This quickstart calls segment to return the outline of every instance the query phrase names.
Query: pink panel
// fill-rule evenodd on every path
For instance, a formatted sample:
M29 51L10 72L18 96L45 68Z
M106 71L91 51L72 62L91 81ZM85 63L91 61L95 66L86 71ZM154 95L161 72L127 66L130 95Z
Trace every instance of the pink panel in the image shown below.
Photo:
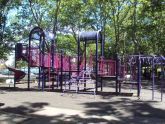
M39 66L39 51L37 50L31 50L30 53L31 51L30 55L31 53L30 60L31 66Z
M102 60L102 62L99 62L99 69L104 75L111 76L115 76L116 70L115 71L116 65L116 64L115 60Z
M59 54L55 54L54 59L55 59L54 62L54 67L55 69L59 69L60 67L60 55Z

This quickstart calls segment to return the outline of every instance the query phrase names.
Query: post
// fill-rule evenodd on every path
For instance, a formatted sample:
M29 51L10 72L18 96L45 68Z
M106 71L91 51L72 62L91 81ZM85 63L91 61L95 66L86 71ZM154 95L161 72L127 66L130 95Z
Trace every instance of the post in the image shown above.
M104 57L104 51L105 39L104 38L105 36L101 34L100 38L101 36L101 56ZM104 34L105 34L105 33L104 32Z
M104 78L100 77L101 79L100 78L101 82L101 91L103 91L103 79Z
M86 63L87 65L86 57L87 59L86 52L86 43L87 45L86 40L84 45L85 49L85 53L84 57L86 58L82 58L86 60L85 61L84 70L86 70ZM84 92L86 89L86 82L85 80L84 87Z
M69 55L69 81L71 78L71 57ZM69 84L69 91L70 89L70 82Z
M60 83L60 89L62 92L63 88L63 51L61 49L61 67L60 72L61 70Z
M41 88L41 84L42 80L41 80L43 75L42 74L42 66L41 68L42 64L41 66L42 60L42 54L41 43L40 41L39 46L39 81L38 86L40 90ZM41 37L40 36L40 40L41 42Z
M55 40L52 40L51 45L51 56L52 60L51 63L51 72L52 72L51 76L53 76L52 83L52 90L54 90L54 83L55 79L54 81L55 78L54 71L55 73L54 68L54 64L55 58L54 57L55 53L54 55L55 51Z
M51 59L52 57L51 66L53 70L54 68L54 60L55 62L54 57L55 53L54 55L55 49L55 44L54 46L55 41L53 39L51 42Z
M152 100L154 100L154 91L155 85L154 87L155 83L155 69L154 56L152 59Z
M138 84L136 85L138 85L137 90L137 95L140 99L141 86L141 60L140 53L137 59L138 65L138 71L137 78L138 82L137 80Z
M82 58L86 60L85 61L84 64L85 62L84 68L86 71L86 63L87 65L86 56L86 43L87 45L86 40L84 44L85 50L85 51L84 55L85 53L84 57L86 58Z
M30 89L30 73L31 59L31 41L32 33L34 32L31 31L29 35L29 40L28 53L28 84L27 82L28 85L27 87L29 91Z
M15 47L15 60L14 67L16 68L17 55L17 44ZM14 89L16 87L16 83L15 74L14 77Z
M96 94L98 90L98 36L99 32L97 32L96 39L96 51L95 55L96 53L95 60L95 64L96 62L95 69L96 73L95 71L96 77L96 83L95 81L96 85L95 83Z
M119 57L117 52L116 54L116 92L117 96L119 92Z
M42 91L44 91L45 83L45 71L44 67L45 61L44 63L45 59L44 60L45 56L45 40L43 36L43 40L41 36L40 42L42 43L41 46L42 50L41 51L42 55L41 59L41 63L42 65L41 66L42 70L41 74L42 72ZM43 33L43 35L44 35L44 34Z
M39 65L38 69L39 67L38 88L40 89L41 88L41 84L40 84L41 83L41 68L40 65ZM39 57L39 60L40 60L40 57ZM39 63L39 64L41 64ZM40 55L39 55L40 56Z
M77 54L78 54L77 57L78 55L77 62L77 66L78 74L79 76L80 66L80 36L78 36L78 40L77 43L78 41Z
M163 85L164 87L163 83L164 79L164 74L165 74L163 65L163 61L162 59L161 66L161 101L163 101Z

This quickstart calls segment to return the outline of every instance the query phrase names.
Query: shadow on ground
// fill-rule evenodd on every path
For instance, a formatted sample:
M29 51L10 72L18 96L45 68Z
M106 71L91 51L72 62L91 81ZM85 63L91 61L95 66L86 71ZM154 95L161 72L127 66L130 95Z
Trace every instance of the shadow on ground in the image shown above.
M31 114L38 111L42 109L46 106L49 106L49 103L46 102L42 103L31 103L27 102L22 105L15 107L9 107L1 108L0 111L0 122L9 122L13 124L15 123L26 124L50 124L61 123L59 124L66 123L72 123L70 124L79 123L83 124L90 123L98 123L119 124L165 124L165 110L156 108L150 105L155 102L151 101L144 102L140 101L133 101L129 99L125 98L119 98L119 99L115 101L103 102L96 102L82 103L85 107L84 113L82 113L86 115L83 117L80 115L70 115L60 114L56 116L38 115Z
M150 105L153 101L144 102L140 101L133 101L129 99L125 98L121 98L117 101L107 102L100 102L86 103L85 106L90 109L87 111L86 112L87 115L95 114L101 117L106 115L109 116L114 116L118 118L120 120L118 120L109 121L116 124L120 123L123 124L127 123L130 124L149 124L147 123L154 124L165 124L165 115L163 114L165 111L161 109L155 108L154 107Z
M10 91L15 92L20 92L20 91L24 92L29 91L27 92L31 91L38 92L43 92L42 89L38 89L38 87L33 88L35 87L29 89L29 90L26 88L12 87L1 87L0 85L0 91L2 91L4 92L0 92L1 94L5 93L5 91L10 92ZM44 91L47 92L61 92L61 90L56 88L55 87L52 91L52 88L45 88Z
M0 103L0 107L6 105L4 103Z

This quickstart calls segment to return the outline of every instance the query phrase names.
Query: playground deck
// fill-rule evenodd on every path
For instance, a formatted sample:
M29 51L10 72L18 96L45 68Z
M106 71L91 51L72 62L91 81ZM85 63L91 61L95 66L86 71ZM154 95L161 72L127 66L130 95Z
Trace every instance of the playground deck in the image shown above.
M1 84L0 95L0 124L19 124L17 123L25 124L36 124L73 123L78 123L82 124L87 123L123 124L127 123L138 124L165 124L165 101L160 102L160 95L159 91L155 91L155 101L151 101L151 89L147 89L146 87L143 87L140 101L136 96L136 90L132 89L131 92L135 94L131 97L129 93L130 91L129 87L122 89L123 94L117 96L112 93L115 89L114 90L113 82L110 82L102 85L106 86L103 93L95 96L95 97L91 94L85 94L67 93L63 94L59 92L37 91L31 90L33 91L27 91L23 89L12 90L6 86ZM22 87L27 84L18 84L19 87L24 88ZM112 91L108 94L107 91ZM34 85L36 83L31 83Z

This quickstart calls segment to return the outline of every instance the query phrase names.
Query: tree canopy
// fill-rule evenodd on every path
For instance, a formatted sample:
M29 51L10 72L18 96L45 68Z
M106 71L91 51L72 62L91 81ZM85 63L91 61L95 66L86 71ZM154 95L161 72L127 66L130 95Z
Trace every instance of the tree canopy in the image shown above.
M1 9L0 18L0 57L3 58L11 49L15 43L23 39L27 38L30 31L34 26L39 26L45 30L48 30L54 33L56 40L56 45L57 49L65 49L66 53L72 55L76 54L77 46L76 40L78 31L93 30L102 30L105 37L105 57L109 57L113 56L116 52L122 55L129 54L135 54L139 53L148 54L154 54L165 55L165 25L165 2L162 0L66 0L13 0L0 0L0 11ZM90 49L94 50L93 45L89 45L89 51Z

